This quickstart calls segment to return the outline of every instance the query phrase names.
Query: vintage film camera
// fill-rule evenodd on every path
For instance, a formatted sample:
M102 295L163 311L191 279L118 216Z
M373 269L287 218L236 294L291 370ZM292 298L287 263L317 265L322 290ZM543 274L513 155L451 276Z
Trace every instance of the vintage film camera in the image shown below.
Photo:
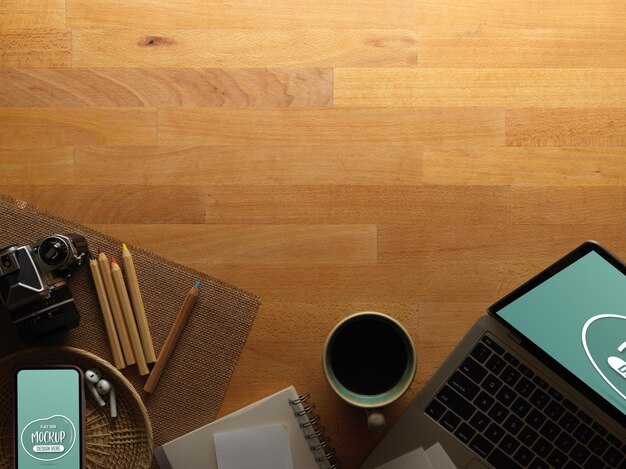
M88 253L88 244L85 238L77 234L56 234L24 246L11 246L0 250L0 314L8 313L16 326L19 334L26 342L33 342L38 338L55 332L68 330L78 325L80 317L75 305L73 296L66 281L75 268L80 265Z

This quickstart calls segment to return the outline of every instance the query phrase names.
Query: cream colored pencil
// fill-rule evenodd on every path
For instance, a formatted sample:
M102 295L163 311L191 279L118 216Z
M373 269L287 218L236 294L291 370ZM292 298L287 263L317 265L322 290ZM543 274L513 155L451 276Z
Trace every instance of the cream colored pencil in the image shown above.
M127 290L124 281L121 270L116 259L113 255L111 261L111 273L125 321L130 339L133 351L139 371L142 376L147 375L149 371L143 351L141 342L136 324Z
M127 365L135 364L135 358L129 338L121 308L113 281L111 271L108 260L105 254L100 252L98 256L98 263L111 309L122 349L124 354L125 361Z
M187 320L195 304L198 297L200 283L198 280L195 285L191 288L186 297L177 316L165 342L160 352L157 360L144 386L144 391L148 393L153 392L163 372L186 323Z
M90 252L90 258L89 263L95 288L96 290L98 299L111 349L115 366L118 370L126 367L121 347L119 341L112 314L106 294L104 284L99 269L97 261Z
M155 363L156 357L150 331L140 290L132 255L125 244L123 244L122 259L127 277L128 287L139 332L145 357L147 363Z

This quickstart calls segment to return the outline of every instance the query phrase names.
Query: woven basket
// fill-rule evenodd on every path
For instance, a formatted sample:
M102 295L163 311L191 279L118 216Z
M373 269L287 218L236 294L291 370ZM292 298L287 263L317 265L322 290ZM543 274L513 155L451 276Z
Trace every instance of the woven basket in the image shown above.
M134 388L122 374L108 363L95 355L80 349L69 347L29 348L0 359L0 469L13 469L13 382L15 370L19 367L58 364L75 365L84 370L95 368L99 369L104 377L115 387L119 415L115 418L110 418L108 401L105 407L99 407L86 389L85 436L85 445L86 467L90 469L115 468L149 468L152 460L152 430L146 408Z

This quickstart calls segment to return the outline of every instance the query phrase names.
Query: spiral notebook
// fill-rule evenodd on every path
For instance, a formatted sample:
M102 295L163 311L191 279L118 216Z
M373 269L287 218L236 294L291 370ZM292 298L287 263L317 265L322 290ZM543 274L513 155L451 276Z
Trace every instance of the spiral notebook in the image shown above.
M324 429L319 425L320 417L314 413L315 405L311 403L308 394L299 395L292 386L167 443L155 449L155 456L162 469L219 469L218 460L216 455L215 436L240 430L280 425L286 429L294 468L302 469L336 469L340 467L334 451L328 445L330 440L324 434Z

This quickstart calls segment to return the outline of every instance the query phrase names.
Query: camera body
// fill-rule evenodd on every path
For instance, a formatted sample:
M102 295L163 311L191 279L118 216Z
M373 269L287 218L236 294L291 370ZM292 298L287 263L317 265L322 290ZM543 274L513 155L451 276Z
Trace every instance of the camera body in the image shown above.
M33 342L38 338L55 332L68 330L78 325L80 317L75 305L73 296L67 284L67 279L88 254L88 243L83 236L76 234L56 234L27 245L6 247L0 251L0 313L8 313L16 326L19 334L27 342Z

